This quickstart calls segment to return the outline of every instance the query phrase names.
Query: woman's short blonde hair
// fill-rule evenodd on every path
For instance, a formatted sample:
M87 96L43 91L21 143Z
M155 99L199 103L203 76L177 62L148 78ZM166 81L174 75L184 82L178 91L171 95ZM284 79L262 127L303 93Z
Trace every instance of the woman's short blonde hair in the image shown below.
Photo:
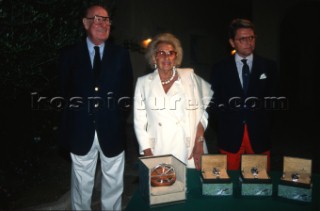
M177 67L181 66L182 61L183 57L183 50L180 43L179 39L172 34L170 33L163 33L156 35L152 40L150 44L148 45L147 50L145 56L147 60L147 61L151 67L152 68L154 68L154 63L155 65L153 58L154 55L157 50L158 46L160 43L164 43L171 44L177 53L175 66Z

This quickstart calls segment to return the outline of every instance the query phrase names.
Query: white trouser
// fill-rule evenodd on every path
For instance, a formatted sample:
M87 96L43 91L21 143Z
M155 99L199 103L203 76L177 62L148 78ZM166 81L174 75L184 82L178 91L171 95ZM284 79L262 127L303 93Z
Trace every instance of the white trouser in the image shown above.
M125 156L124 151L118 155L114 157L109 158L104 156L98 142L97 135L95 135L94 142L90 150L86 155L82 156L76 155L71 153L72 164L71 177L71 204L72 210L91 210L91 201L94 184L95 173L98 156L99 151L100 158L102 175L101 188L101 210L121 210L122 203L123 183L124 164Z

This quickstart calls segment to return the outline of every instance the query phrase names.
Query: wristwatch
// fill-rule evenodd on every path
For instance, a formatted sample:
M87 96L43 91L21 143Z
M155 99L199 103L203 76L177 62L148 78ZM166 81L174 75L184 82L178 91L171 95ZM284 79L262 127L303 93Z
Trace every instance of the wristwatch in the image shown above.
M197 138L197 142L204 142L205 140L206 139L202 136L201 136Z

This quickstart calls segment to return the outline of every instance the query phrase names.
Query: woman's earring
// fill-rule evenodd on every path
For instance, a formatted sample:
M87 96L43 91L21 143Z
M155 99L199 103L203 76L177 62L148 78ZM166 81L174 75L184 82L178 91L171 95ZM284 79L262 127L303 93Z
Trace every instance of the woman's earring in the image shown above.
M154 65L154 69L157 69L157 64L155 63Z

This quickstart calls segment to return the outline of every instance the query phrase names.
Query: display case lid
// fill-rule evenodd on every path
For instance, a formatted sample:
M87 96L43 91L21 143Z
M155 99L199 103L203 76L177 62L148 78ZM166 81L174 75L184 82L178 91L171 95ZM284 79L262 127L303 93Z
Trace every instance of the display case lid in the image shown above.
M307 159L294 157L284 156L283 161L283 172L293 172L307 174L311 175L312 167L312 161L311 159Z

